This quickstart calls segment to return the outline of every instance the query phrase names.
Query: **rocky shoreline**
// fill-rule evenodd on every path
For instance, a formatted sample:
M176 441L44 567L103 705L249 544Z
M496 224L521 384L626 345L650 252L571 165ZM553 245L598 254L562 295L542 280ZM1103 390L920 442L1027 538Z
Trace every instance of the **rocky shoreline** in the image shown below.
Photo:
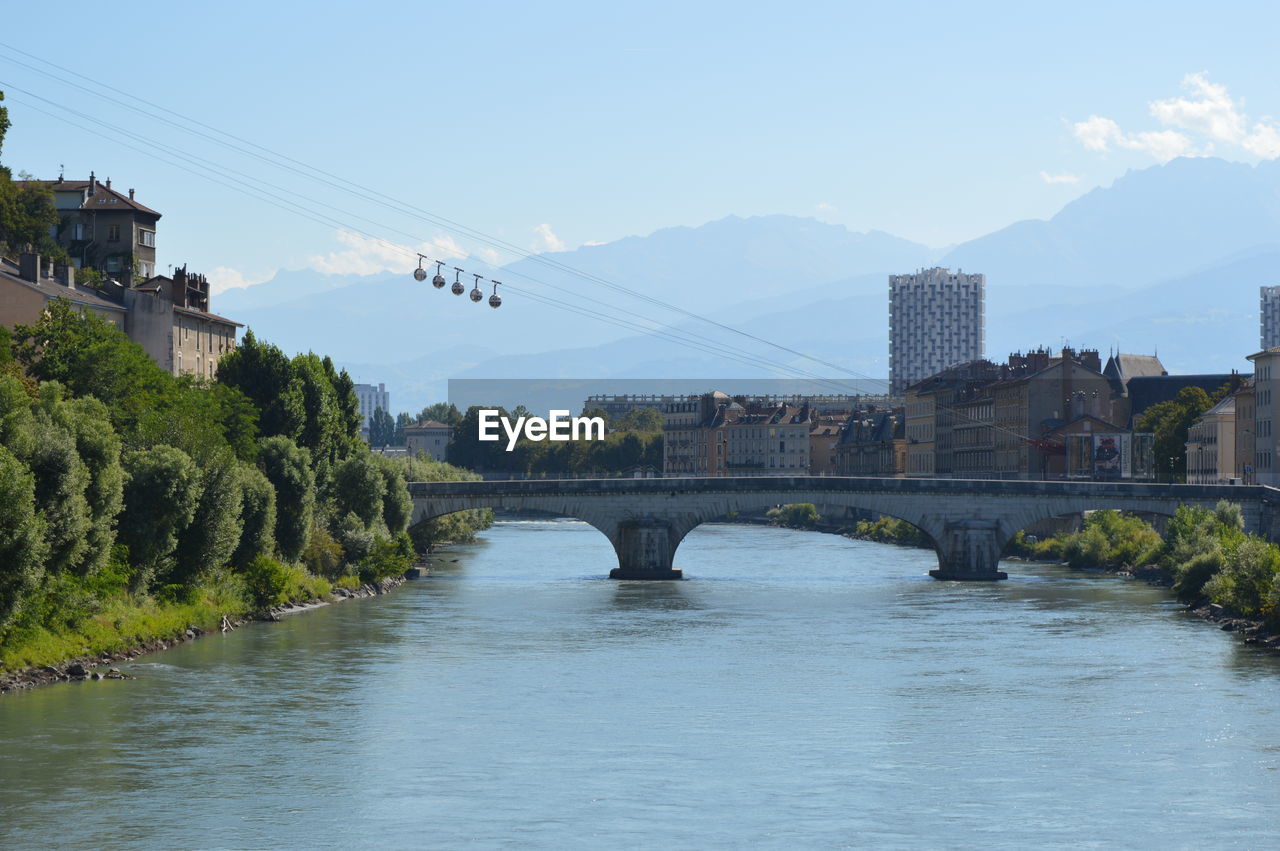
M71 659L59 664L23 669L0 674L0 694L29 689L58 682L113 679L132 679L129 675L112 666L117 663L131 661L147 654L171 648L211 633L196 626L189 626L186 630L168 638L150 640L121 651ZM278 621L283 617L314 610L344 600L364 598L385 594L407 581L403 576L363 584L356 589L334 588L329 599L275 607L253 618L231 618L224 615L218 633L227 633L246 623Z

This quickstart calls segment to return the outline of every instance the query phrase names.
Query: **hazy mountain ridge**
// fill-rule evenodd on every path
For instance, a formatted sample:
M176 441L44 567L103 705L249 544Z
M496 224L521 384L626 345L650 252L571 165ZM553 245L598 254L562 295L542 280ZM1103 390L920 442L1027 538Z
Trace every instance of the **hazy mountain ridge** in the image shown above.
M1257 285L1274 282L1280 263L1280 164L1252 166L1209 159L1186 159L1128 174L1071 202L1048 221L1023 221L948 250L940 263L987 274L987 352L993 359L1029 346L1070 344L1142 352L1158 351L1170 370L1206 372L1248 367L1243 359L1257 344ZM547 264L561 263L869 376L885 377L887 341L887 276L939 261L928 248L881 232L853 233L839 226L784 215L747 218L729 217L697 227L667 228L645 236L518 261L497 271L468 258L460 266L593 311L603 302L626 307L628 318L647 317L674 325L716 352L743 347L764 358L828 376L835 371L609 290ZM443 396L447 377L642 377L770 375L768 371L522 298L516 289L496 312L398 274L346 278L283 271L273 282L215 297L215 309L245 323L287 350L329 351L361 381L387 382L396 409L411 410ZM561 286L572 295L526 280Z

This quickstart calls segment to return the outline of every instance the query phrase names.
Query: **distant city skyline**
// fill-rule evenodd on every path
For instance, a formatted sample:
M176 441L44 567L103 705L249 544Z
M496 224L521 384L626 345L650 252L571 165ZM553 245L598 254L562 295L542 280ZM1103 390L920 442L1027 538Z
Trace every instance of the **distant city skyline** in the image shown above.
M21 33L59 34L72 29L62 8L29 6L12 9L9 45L63 66L50 71L84 87L74 72L530 251L552 251L736 215L786 214L815 217L860 231L878 229L935 247L958 243L1026 218L1048 218L1065 203L1132 170L1180 155L1214 155L1250 163L1280 155L1280 96L1271 84L1269 35L1280 15L1266 4L1234 4L1208 17L1189 4L1166 5L1160 13L1092 4L1050 10L1003 3L963 9L927 4L882 10L823 3L777 11L726 4L600 7L579 3L536 9L513 5L499 10L375 2L335 26L333 16L231 2L212 17L199 9L158 5L126 18L93 8L77 13L73 35L94 44L122 46L118 61L103 62L96 51L44 49L71 38L19 39ZM405 261L378 240L458 251L501 265L517 256L436 225L351 198L299 174L267 168L251 157L179 131L186 119L158 121L35 73L38 61L1 49L0 80L14 122L1 161L41 177L111 177L164 215L159 265L186 263L209 274L218 288L261 280L284 267L356 274L398 269ZM301 203L323 221L296 217L201 176ZM162 74L128 58L143 47L164 59ZM138 134L124 147L87 115ZM61 104L80 111L76 128L53 119ZM240 173L218 175L206 160Z

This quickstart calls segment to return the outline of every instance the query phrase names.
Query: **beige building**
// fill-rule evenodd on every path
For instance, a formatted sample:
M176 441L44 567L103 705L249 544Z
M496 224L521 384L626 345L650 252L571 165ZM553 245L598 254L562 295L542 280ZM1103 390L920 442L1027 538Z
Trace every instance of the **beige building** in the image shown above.
M901 477L906 474L908 450L905 435L903 408L892 410L868 410L856 411L845 427L836 449L837 474L843 476Z
M810 463L810 440L809 435L812 419L808 406L781 405L760 410L745 409L740 406L726 412L725 432L727 437L727 474L731 476L797 476L808 475Z
M734 402L723 392L715 391L697 396L679 397L667 404L663 411L663 475L668 476L723 476L727 457L727 436L724 429L725 413Z
M447 452L453 429L445 424L432 420L423 420L404 428L406 448L410 456L425 454L437 461L447 461Z
M18 324L34 325L39 319L52 299L63 299L83 310L91 311L124 331L127 323L127 311L125 307L91 289L76 287L74 279L74 269L68 266L54 267L35 254L22 254L18 265L0 257L0 325L10 328Z
M235 348L238 323L208 312L208 284L204 277L177 270L172 278L158 276L133 289L109 281L96 289L75 283L76 270L68 266L54 268L37 254L23 254L16 265L7 260L0 261L0 325L35 324L51 299L60 298L109 320L140 345L161 367L175 375L191 374L213 379L220 359Z
M845 425L851 416L850 411L834 414L815 416L809 432L809 474L822 476L829 475L836 475L837 470L836 449Z
M1280 387L1280 347L1275 347L1247 356L1254 365L1253 406L1253 439L1254 443L1252 483L1280 487L1280 471L1277 467L1277 437L1275 432L1276 410L1274 395Z
M1237 481L1235 452L1236 420L1236 396L1227 396L1205 413L1189 428L1186 449L1187 484L1228 484Z
M1235 394L1235 450L1234 454L1236 462L1234 476L1241 484L1254 484L1255 445L1254 434L1255 406L1254 379L1250 377L1244 381Z
M174 271L173 277L154 276L137 287L124 290L124 302L129 312L125 331L163 368L175 375L196 375L211 379L216 376L218 361L235 348L237 331L241 324L209 312L209 286L204 276L189 274L184 267Z

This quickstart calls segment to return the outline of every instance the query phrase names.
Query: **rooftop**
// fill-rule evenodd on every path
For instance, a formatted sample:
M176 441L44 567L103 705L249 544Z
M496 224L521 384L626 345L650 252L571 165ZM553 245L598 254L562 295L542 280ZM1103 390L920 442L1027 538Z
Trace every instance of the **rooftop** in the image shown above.
M56 181L38 180L20 180L14 182L20 185L43 185L59 193L81 192L83 198L78 209L99 211L104 210L123 210L130 209L160 218L161 214L135 200L132 196L134 190L129 190L129 194L123 194L113 189L109 177L105 184L99 181L91 173L90 180L67 180L60 176Z

